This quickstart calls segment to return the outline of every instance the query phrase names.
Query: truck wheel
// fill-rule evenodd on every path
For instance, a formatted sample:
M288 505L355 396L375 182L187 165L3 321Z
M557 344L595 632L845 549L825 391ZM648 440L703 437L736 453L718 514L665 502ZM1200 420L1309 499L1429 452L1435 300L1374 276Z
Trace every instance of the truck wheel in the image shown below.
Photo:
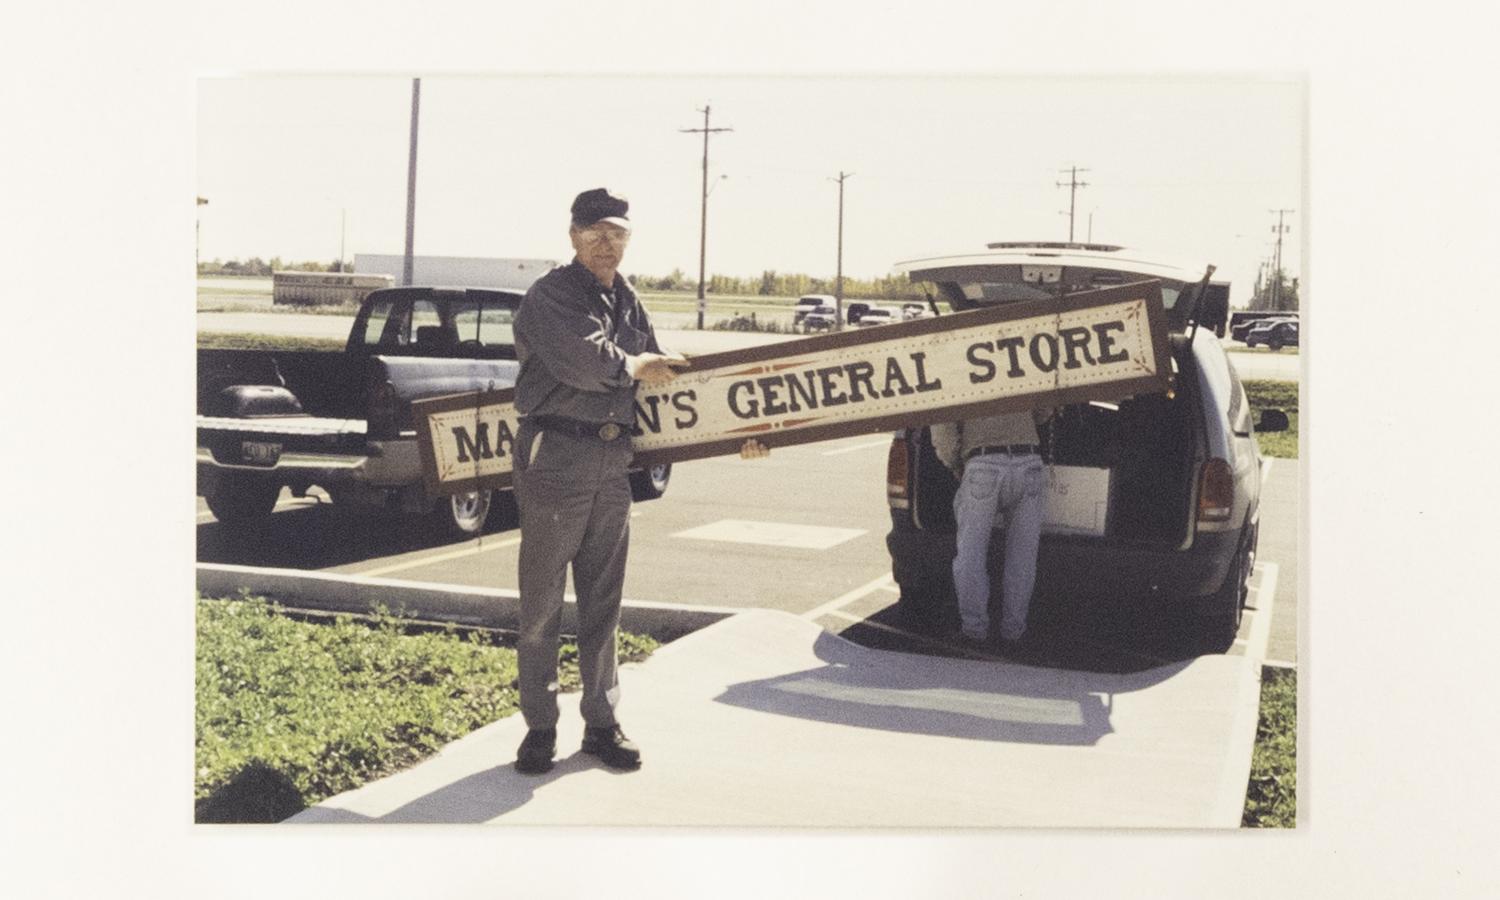
M1272 338L1268 343L1269 349L1274 352L1279 352L1284 345L1280 338Z
M633 499L638 502L660 498L666 491L670 479L671 463L653 466L644 470L630 473L629 477Z
M491 507L491 491L481 490L455 494L444 497L437 502L431 514L434 525L446 536L457 539L466 539L478 535L483 529Z
M217 485L205 498L210 510L218 521L228 526L255 521L270 516L281 491L280 483L259 479L237 478L226 478L220 480Z

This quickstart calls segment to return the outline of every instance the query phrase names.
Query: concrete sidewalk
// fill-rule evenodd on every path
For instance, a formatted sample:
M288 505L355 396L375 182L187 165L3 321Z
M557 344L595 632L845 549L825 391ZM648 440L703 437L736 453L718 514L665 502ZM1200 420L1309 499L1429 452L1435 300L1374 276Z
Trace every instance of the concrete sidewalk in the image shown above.
M562 697L558 766L545 776L521 776L510 765L526 727L518 714L478 730L413 768L328 800L287 820L294 823L485 823L502 825L875 827L1237 827L1240 822L1258 713L1259 662L1243 657L1211 656L1129 675L1048 670L1005 663L933 657L862 648L790 614L759 610L740 613L665 646L643 664L622 667L621 721L645 756L639 772L615 773L577 750L582 732L576 693Z

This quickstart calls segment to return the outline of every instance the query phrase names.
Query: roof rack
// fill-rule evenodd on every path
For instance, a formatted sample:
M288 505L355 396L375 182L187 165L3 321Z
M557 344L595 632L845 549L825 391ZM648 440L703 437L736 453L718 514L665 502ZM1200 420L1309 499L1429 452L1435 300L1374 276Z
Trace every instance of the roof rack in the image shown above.
M1022 242L997 242L985 244L988 249L1021 249L1026 248L1082 250L1104 252L1111 252L1125 249L1120 245L1068 242L1046 242L1024 241Z

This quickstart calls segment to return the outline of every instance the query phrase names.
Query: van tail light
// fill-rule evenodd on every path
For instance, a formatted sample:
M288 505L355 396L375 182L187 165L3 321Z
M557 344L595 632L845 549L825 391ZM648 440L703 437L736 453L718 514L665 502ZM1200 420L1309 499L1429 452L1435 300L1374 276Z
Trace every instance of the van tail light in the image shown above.
M1198 511L1198 522L1203 523L1220 523L1228 521L1231 515L1234 498L1234 481L1233 472L1227 461L1219 458L1211 458L1203 467L1201 472Z
M371 436L391 437L398 433L398 419L399 398L392 384L385 380L376 380L371 384L367 409L367 433Z
M887 471L887 494L889 503L894 506L905 506L909 499L909 463L907 438L902 434L893 438L888 454Z

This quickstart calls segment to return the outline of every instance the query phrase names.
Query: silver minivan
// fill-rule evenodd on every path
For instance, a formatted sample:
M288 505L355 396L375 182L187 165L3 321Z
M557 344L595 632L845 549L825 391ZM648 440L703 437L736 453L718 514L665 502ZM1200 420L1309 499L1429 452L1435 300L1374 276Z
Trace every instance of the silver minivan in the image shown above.
M989 244L987 251L899 263L913 282L932 284L955 312L1006 302L1048 300L1065 294L1150 279L1159 279L1168 321L1173 376L1170 390L1109 402L1078 403L1059 409L1040 437L1049 472L1047 511L1039 557L1036 599L1102 597L1115 605L1161 601L1181 612L1194 648L1227 650L1238 630L1258 541L1261 458L1253 432L1287 428L1286 414L1270 409L1256 426L1240 379L1219 341L1227 314L1229 283L1204 281L1204 271L1158 263L1114 245L1042 243ZM902 618L915 627L934 631L951 624L956 604L952 581L955 524L952 504L957 479L935 456L927 427L898 430L889 451L886 486L893 525L887 537ZM997 532L991 554L995 603L1000 595L1003 533Z

